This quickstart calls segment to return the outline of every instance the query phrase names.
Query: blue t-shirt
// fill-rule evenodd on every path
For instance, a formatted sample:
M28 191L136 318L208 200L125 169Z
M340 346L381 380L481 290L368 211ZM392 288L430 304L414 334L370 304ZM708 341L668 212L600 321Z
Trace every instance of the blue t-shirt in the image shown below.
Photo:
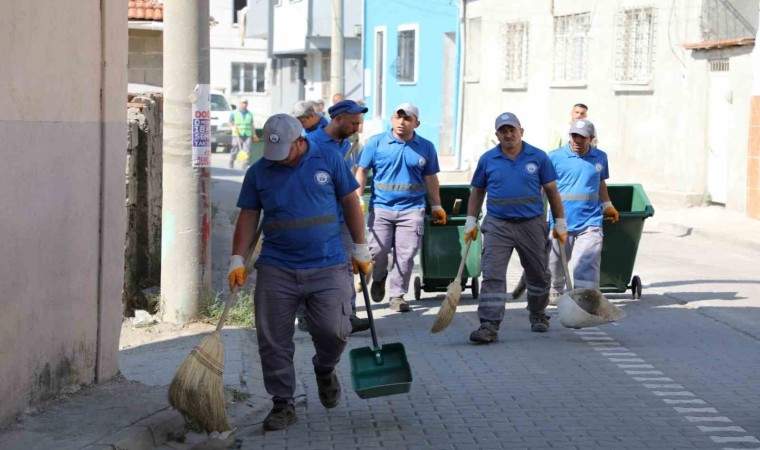
M329 124L329 122L324 116L320 115L320 119L319 122L312 127L308 128L304 128L302 131L302 136L308 136L308 135Z
M325 267L346 263L346 256L341 237L338 218L340 205L338 200L358 189L358 184L346 165L336 152L322 149L310 144L308 152L302 156L296 168L276 163L262 158L251 166L245 176L237 205L240 209L263 210L263 230L264 238L259 263L298 269Z
M542 186L557 179L557 175L548 157L545 152L523 141L521 150L514 161L503 154L499 145L483 154L479 160L471 184L474 187L486 189L487 198L487 214L501 219L514 218L530 218L538 216L544 213L541 191Z
M599 197L599 186L601 181L609 178L608 161L606 153L592 146L583 157L572 151L568 144L549 152L549 157L558 175L557 186L562 199L565 216L569 232L576 232L591 226L601 227L603 223L603 214Z
M416 134L407 142L397 138L390 131L371 137L363 149L359 157L358 165L365 169L373 169L374 173L373 182L373 193L370 201L371 205L377 208L392 210L405 210L417 208L424 208L426 203L426 187L424 177L437 174L440 170L436 150L432 143Z

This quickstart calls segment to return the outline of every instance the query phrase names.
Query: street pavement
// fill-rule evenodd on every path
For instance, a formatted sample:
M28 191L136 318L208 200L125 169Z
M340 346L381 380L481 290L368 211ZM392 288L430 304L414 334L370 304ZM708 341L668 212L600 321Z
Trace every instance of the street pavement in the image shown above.
M760 271L760 223L717 207L681 209L660 208L654 197L655 216L646 220L634 272L644 281L642 298L634 301L629 293L606 295L626 312L627 317L618 323L579 330L562 328L553 306L550 333L531 333L524 298L509 302L497 344L472 345L467 336L478 326L477 303L466 289L452 325L435 336L429 332L444 293L423 292L423 300L409 302L413 310L404 314L389 312L387 301L372 305L380 343L402 342L415 377L409 394L362 400L352 391L347 352L338 367L344 395L338 408L326 410L319 402L310 359L314 352L308 334L296 330L297 423L283 431L263 433L261 423L271 405L262 383L254 331L231 327L222 333L227 356L223 380L231 392L242 394L228 409L235 432L224 440L215 440L196 433L184 433L181 417L167 406L166 388L174 372L200 338L197 327L156 333L156 338L123 349L119 355L123 378L64 396L22 416L20 421L0 434L0 449L161 448L323 449L374 448L415 449L681 449L760 449L760 388L756 378L760 370ZM215 155L213 203L216 211L212 248L215 287L223 291L237 194L243 171L223 168L227 155ZM349 349L372 345L368 331L349 337ZM515 256L507 273L510 290L522 271Z

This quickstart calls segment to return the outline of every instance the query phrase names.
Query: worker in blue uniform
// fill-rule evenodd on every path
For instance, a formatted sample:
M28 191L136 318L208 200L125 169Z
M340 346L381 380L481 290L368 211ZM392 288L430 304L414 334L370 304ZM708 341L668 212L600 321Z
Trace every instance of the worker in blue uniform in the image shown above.
M526 274L529 317L532 332L545 332L549 330L549 317L544 313L548 303L550 279L547 261L549 246L548 225L544 215L542 196L543 188L556 221L554 236L563 241L567 233L562 205L556 185L556 174L546 153L522 140L523 129L518 118L513 113L505 112L496 117L495 124L496 135L499 144L481 156L471 182L472 189L468 204L468 214L465 225L465 240L469 242L477 236L477 219L487 193L487 213L481 227L484 239L481 266L483 280L478 309L480 327L470 334L470 340L477 343L490 343L498 340L498 331L505 314L506 290L506 271L513 249L517 251Z
M356 176L359 186L356 196L362 196L369 170L374 170L373 187L367 220L369 232L369 244L374 263L372 277L371 294L373 301L378 302L384 300L389 254L393 252L393 268L390 274L390 310L405 313L411 309L403 297L407 293L416 255L420 246L424 228L426 193L430 202L434 223L446 224L446 214L441 205L437 174L440 170L436 151L433 144L416 133L415 129L420 125L418 108L410 103L403 103L395 109L391 119L392 127L390 131L371 137L360 154Z
M574 288L597 288L599 284L603 232L602 227L604 219L615 223L619 218L619 214L610 199L605 180L609 178L608 158L605 152L591 145L596 133L595 127L590 120L582 119L573 122L569 130L570 142L550 152L549 157L558 175L557 186L562 200L568 233L565 245L567 259L573 261ZM549 258L549 266L552 273L550 295L550 300L555 300L564 292L565 282L565 275L559 253L559 242L553 242Z
M335 369L345 348L350 329L350 291L353 287L346 265L347 261L340 234L339 208L343 214L353 240L351 259L355 271L369 272L371 257L365 240L363 216L355 192L357 184L344 161L336 152L323 150L312 145L301 135L302 127L298 120L288 114L275 114L263 126L264 156L247 171L238 201L240 209L233 240L233 250L228 275L231 290L235 285L242 286L246 277L244 258L252 243L259 220L263 212L263 243L260 256L256 262L257 276L254 301L256 330L265 388L273 398L274 406L262 424L266 430L282 429L295 422L294 396L296 385L293 357L295 347L293 340L296 309L301 302L305 303L307 320L316 352L312 359L321 403L327 408L334 408L340 401L341 389Z

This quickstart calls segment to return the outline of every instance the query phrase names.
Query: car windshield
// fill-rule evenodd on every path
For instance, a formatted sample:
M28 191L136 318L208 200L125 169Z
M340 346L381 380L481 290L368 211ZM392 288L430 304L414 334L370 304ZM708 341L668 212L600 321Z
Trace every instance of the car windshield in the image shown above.
M215 94L211 94L210 99L211 103L210 107L211 111L229 111L232 109L223 95Z

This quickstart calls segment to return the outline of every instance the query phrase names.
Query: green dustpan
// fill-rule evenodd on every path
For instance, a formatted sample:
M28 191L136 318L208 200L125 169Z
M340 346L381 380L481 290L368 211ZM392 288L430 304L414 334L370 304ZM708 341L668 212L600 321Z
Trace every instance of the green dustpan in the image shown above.
M353 387L358 396L363 399L399 394L409 392L413 378L404 347L401 343L394 343L386 344L381 347L378 343L364 274L360 272L360 278L372 337L373 347L364 347L351 350L349 354L351 369L351 378Z

